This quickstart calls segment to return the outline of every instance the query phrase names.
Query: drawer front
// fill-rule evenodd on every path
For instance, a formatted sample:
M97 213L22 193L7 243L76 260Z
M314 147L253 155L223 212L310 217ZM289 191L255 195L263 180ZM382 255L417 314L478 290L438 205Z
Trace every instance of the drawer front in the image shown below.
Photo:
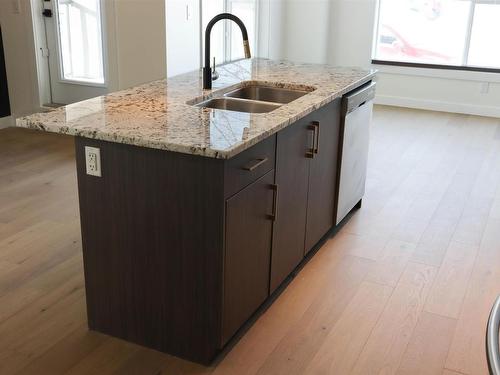
M227 198L235 194L261 177L274 168L275 162L276 139L276 135L274 135L245 151L226 161L225 170L225 197Z

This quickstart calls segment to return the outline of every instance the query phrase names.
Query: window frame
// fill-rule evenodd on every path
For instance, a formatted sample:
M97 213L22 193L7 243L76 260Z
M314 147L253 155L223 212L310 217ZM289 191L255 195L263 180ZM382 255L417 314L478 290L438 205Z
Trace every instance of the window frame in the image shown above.
M58 79L59 83L99 88L108 88L108 80L106 44L105 20L104 1L100 0L97 1L99 7L100 21L98 24L101 37L100 50L102 62L102 67L103 81L101 82L90 80L80 79L80 80L68 78L65 77L63 57L59 13L59 5L57 0L53 1L53 12L55 31L55 41L57 45L58 71Z
M498 1L494 0L470 0L470 8L464 52L462 61L466 64L459 65L437 64L413 62L402 61L386 60L376 58L376 54L379 41L379 35L381 11L381 0L378 0L376 10L376 18L374 34L372 59L371 60L372 64L377 65L413 68L434 69L472 72L495 73L500 73L500 68L483 67L479 66L467 65L469 59L469 55L474 19L476 4L498 4Z

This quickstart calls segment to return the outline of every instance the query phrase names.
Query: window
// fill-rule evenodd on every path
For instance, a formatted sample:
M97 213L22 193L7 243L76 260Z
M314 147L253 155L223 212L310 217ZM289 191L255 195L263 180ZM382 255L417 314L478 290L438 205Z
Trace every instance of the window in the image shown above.
M204 0L202 3L202 14L203 22L202 33L205 33L206 26L211 19L218 14L224 12L232 13L241 19L247 28L251 50L253 55L257 50L256 26L257 20L257 0ZM212 30L211 43L211 50L212 58L215 57L218 64L236 60L244 58L244 53L240 28L234 22L228 21L221 21L216 24Z
M497 40L500 33L500 0L380 0L374 59L374 63L391 63L407 65L421 64L477 70L500 69L500 45Z
M57 0L58 35L61 59L61 72L63 80L101 84L104 84L103 49L102 39L101 20L100 0Z

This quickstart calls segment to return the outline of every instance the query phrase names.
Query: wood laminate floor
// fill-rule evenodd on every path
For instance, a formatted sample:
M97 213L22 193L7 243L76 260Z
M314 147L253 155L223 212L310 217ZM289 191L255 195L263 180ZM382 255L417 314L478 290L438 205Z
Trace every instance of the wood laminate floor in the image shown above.
M87 330L73 143L70 137L40 133L19 129L0 130L0 374L134 374L138 375L175 374L457 374L476 375L487 374L484 347L485 327L489 310L500 291L500 120L494 119L377 106L374 114L366 195L363 206L339 232L325 244L269 309L264 313L236 345L216 366L207 368Z

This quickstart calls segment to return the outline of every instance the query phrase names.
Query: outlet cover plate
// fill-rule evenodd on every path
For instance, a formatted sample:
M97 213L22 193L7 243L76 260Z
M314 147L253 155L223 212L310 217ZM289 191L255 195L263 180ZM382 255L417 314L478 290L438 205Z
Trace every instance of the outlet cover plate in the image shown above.
M102 176L100 150L101 149L95 147L85 146L86 174L97 177L102 177Z

